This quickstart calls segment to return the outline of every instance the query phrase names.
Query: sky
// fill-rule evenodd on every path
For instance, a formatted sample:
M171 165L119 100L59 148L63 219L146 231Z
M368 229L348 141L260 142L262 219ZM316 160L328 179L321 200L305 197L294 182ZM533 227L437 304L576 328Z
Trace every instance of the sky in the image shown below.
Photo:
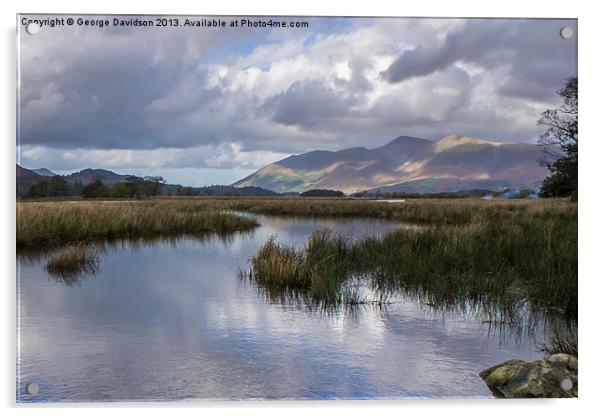
M121 173L164 176L168 182L192 186L232 183L268 164L288 156L318 149L335 150L357 146L378 147L404 134L434 140L453 134L513 142L535 142L544 129L536 123L543 110L559 105L557 92L566 78L577 75L577 29L575 20L363 18L318 18L296 17L277 20L308 22L309 28L88 27L74 26L43 27L33 36L20 27L17 162L27 168L46 167L61 175L86 168L105 168ZM558 32L567 25L575 33L572 39L563 39Z

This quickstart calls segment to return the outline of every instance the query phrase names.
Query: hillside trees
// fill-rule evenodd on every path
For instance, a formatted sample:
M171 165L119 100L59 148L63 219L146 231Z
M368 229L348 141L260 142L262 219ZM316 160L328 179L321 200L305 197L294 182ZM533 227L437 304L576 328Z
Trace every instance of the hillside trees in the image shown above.
M65 179L61 175L56 175L49 179L45 179L38 182L31 186L27 195L29 197L54 197L67 196L69 193L69 185Z

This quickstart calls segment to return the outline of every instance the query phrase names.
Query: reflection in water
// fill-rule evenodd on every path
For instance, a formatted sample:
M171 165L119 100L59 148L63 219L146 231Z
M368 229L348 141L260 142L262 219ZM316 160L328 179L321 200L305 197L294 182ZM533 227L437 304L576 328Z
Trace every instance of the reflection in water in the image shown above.
M50 253L18 257L19 276L18 299L19 314L18 401L189 400L209 398L311 398L492 397L478 374L482 369L508 359L534 360L542 355L536 346L545 339L543 329L535 324L531 329L532 335L520 340L489 332L483 318L469 306L440 310L404 293L391 294L383 305L359 304L351 309L323 311L302 303L273 302L259 294L256 287L239 281L237 273L273 233L284 243L302 245L312 231L326 226L351 237L388 232L400 226L386 221L281 219L257 216L262 226L248 233L217 236L111 242L97 248L103 266L94 277L71 287L48 279L44 266ZM40 385L38 396L22 394L28 381ZM360 290L374 290L367 285Z
M88 242L85 244L102 253L109 253L116 250L120 251L122 250L135 251L139 249L151 247L158 245L169 247L176 249L180 243L188 244L191 241L203 242L213 240L217 240L226 243L231 242L235 235L249 235L253 231L230 231L219 233L202 233L154 236L140 236L127 238L111 239L106 239ZM58 251L57 247L44 247L36 249L26 248L19 248L18 253L19 263L32 265L49 258L50 255Z
M68 269L64 268L46 267L49 276L57 282L61 282L68 286L78 283L82 280L94 275L100 270L100 263L93 261L75 268L70 268Z
M552 323L560 320L558 312L530 302L525 291L517 290L511 285L478 285L488 281L488 276L475 274L472 279L464 279L451 270L430 274L416 270L407 262L396 263L391 259L399 257L404 245L387 245L382 256L382 239L367 239L355 240L343 237L329 230L320 230L313 232L303 247L299 248L279 243L272 235L249 261L249 266L239 272L239 278L257 287L260 294L272 302L283 304L302 304L307 310L320 309L324 312L355 309L361 305L373 305L381 307L400 294L405 298L442 312L455 312L478 317L493 331L513 332L521 336L531 333L541 322ZM380 251L373 248L375 242L379 244Z
M100 267L99 255L94 247L85 243L78 243L74 244L70 244L60 248L54 252L46 264L45 269L52 278L69 286L90 275L97 273Z
M388 306L405 302L413 302L421 312L441 320L448 316L470 317L480 323L481 329L489 336L505 339L512 337L518 342L535 339L538 335L551 333L556 334L570 333L570 329L576 327L576 322L567 322L564 317L545 310L533 307L528 301L522 300L506 304L502 304L481 300L458 299L435 302L425 294L424 288L408 288L386 289L372 285L372 282L359 278L351 279L343 288L341 298L329 303L322 302L312 297L311 293L301 289L269 287L253 282L243 273L238 273L243 283L248 284L257 290L258 297L268 303L277 304L287 309L304 311L320 316L331 316L343 313L355 319L359 319L365 314L380 312L386 315L389 310Z
M109 254L116 251L125 251L134 252L141 249L159 245L177 250L179 244L194 241L201 243L209 240L216 239L224 243L232 241L234 234L249 234L249 231L230 231L221 233L202 233L159 236L140 236L129 238L112 239L71 244L63 247L46 247L35 249L28 248L20 249L18 253L18 260L21 265L34 265L42 262L46 262L45 270L53 280L64 283L69 286L98 273L100 269L100 256Z

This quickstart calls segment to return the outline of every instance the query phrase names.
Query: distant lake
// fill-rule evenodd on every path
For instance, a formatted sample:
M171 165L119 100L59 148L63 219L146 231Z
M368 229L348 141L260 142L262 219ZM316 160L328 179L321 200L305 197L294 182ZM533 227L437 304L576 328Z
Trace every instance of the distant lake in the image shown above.
M490 332L482 317L471 313L437 311L410 298L395 295L385 307L361 306L353 312L346 310L325 312L299 304L269 303L258 288L238 278L238 272L273 233L278 241L302 246L313 230L325 228L353 237L385 233L402 226L388 221L357 219L291 219L257 216L261 226L250 232L234 234L230 237L186 238L140 242L120 242L101 251L100 272L69 285L50 276L44 269L48 254L18 256L19 348L17 401L116 401L227 399L295 399L453 397L493 397L478 374L482 369L509 359L533 360L542 356L536 345L543 340L539 329L526 338ZM23 393L26 383L38 383L40 394L32 396Z
M392 203L404 203L407 201L404 199L374 199L369 201L373 202L377 202Z

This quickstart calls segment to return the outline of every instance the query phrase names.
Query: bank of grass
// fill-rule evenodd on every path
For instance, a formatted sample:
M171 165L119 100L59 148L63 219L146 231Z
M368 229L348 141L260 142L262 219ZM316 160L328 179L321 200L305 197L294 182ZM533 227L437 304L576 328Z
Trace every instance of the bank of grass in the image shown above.
M548 218L552 217L569 219L576 215L577 205L566 199L516 200L485 200L473 198L459 199L417 199L404 202L390 203L376 200L329 198L275 198L200 198L188 200L198 209L203 210L208 208L241 211L259 214L278 216L322 218L370 218L390 220L407 223L427 225L466 225L481 221L502 222L512 221L518 217Z
M63 281L69 285L78 280L79 276L95 273L99 267L99 257L95 249L91 246L85 243L74 243L62 247L52 254L46 265L46 269L50 275L55 277Z
M387 218L428 218L431 225L418 232L402 229L383 236L353 240L323 232L312 234L304 248L297 249L279 244L271 238L251 260L246 275L261 286L272 296L286 296L301 293L316 303L329 304L341 299L341 292L348 280L362 275L379 292L403 291L421 298L425 303L443 306L469 304L503 309L508 316L516 306L526 302L541 310L563 314L571 320L577 317L577 206L567 201L548 201L490 203L482 201L402 205L366 207L364 214L381 211ZM311 208L316 212L324 212L321 203Z
M238 231L249 230L259 225L254 219L223 212L216 207L187 200L158 200L147 201L97 201L93 202L75 201L47 202L17 202L17 229L16 242L17 248L32 248L57 246L75 242L108 239L175 235L208 233L213 232L222 234Z
M167 198L147 200L122 200L85 202L80 200L70 200L55 202L44 200L18 202L17 206L29 204L74 204L96 206L100 204L126 204L151 205L189 212L199 211L204 212L229 210L276 216L346 218L372 218L427 225L465 225L483 220L494 221L506 221L517 216L549 216L570 218L577 211L576 204L564 199L520 200L485 200L474 198L452 199L419 199L396 203L389 203L376 200L329 198L303 198L263 197L246 198L232 197L200 197L195 198Z

